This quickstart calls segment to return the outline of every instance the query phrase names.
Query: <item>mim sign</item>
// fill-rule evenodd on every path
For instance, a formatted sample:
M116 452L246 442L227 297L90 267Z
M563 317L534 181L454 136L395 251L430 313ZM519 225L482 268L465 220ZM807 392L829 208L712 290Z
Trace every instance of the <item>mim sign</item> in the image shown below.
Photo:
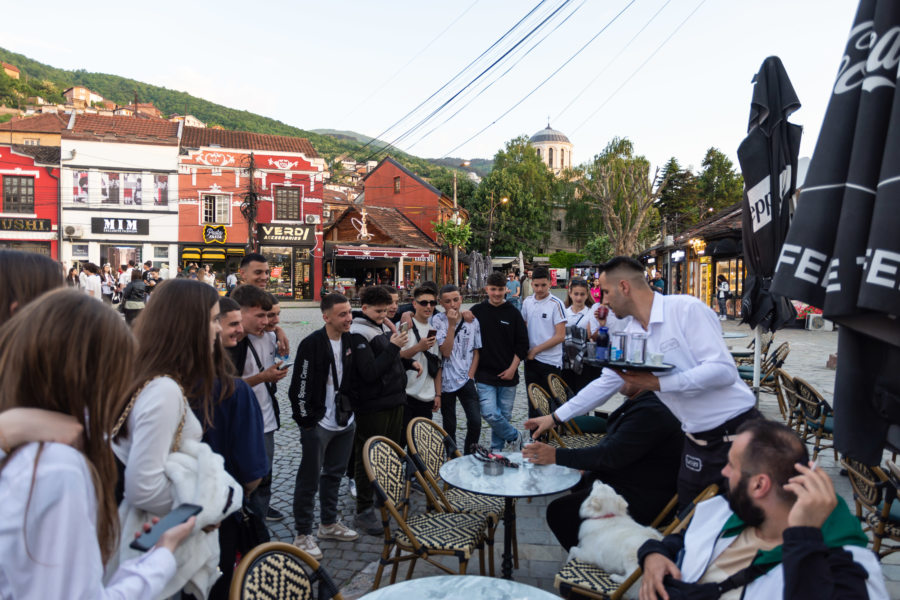
M114 234L137 235L149 235L149 219L115 218L91 218L91 232L97 234Z

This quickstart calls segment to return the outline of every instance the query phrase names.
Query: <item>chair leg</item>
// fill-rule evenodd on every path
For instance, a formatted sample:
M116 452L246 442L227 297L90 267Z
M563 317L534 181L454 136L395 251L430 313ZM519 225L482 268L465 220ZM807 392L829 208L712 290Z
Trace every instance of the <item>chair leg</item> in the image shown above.
M816 460L820 451L821 437L821 432L817 430L815 441L814 451L812 459L814 461Z
M489 575L493 578L495 575L495 564L494 555L495 547L494 540L495 542L494 533L496 530L496 524L494 524L490 532L490 537L486 544L486 548L488 553L488 561Z
M392 585L396 582L396 578L397 572L399 565L401 552L401 548L398 546L396 550L396 554L393 561L390 579L390 584Z
M406 580L412 579L412 575L417 562L417 557L413 556L413 557L410 561L410 563L407 571Z
M479 547L479 571L482 576L486 575L485 570L485 549L486 543L483 542Z
M391 546L386 544L381 555L375 578L373 589L378 589L380 584L381 579L383 574L384 567L386 563L390 558L390 552Z
M513 553L514 567L517 571L519 568L519 556L517 538L517 528L512 529L512 547Z
M459 574L461 575L465 575L467 570L468 560L464 559L461 558L459 562Z

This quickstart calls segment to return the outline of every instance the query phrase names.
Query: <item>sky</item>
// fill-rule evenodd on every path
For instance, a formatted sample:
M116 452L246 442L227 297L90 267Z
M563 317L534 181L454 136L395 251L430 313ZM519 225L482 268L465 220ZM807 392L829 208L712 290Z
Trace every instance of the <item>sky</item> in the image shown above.
M421 157L489 158L517 135L531 136L549 123L573 142L575 164L592 159L615 136L631 138L637 151L659 167L674 155L681 165L698 169L708 147L718 147L737 164L736 150L746 133L753 76L768 55L780 56L803 106L790 120L805 127L800 156L811 156L857 5L845 0L571 0L532 37L510 53L506 61L465 90L434 119L397 143L399 147ZM48 0L39 4L6 1L0 26L0 46L56 67L114 74L183 91L234 108L249 110L304 129L351 130L391 142L471 81L481 69L466 71L399 127L390 128L470 64L538 4L539 0L381 1L210 3L190 2L118 3L115 9L94 10L77 3ZM534 26L565 0L545 0L526 22ZM525 35L521 28L487 55L496 58ZM585 49L540 88L503 117L499 118L586 45ZM40 15L41 27L23 27Z

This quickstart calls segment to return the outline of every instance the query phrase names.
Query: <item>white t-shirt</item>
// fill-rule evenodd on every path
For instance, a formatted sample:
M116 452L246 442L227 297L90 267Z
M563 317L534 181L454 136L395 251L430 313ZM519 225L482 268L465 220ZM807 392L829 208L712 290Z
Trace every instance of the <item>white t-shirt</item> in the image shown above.
M427 361L421 350L410 358L420 364L422 372L419 376L415 370L407 370L407 382L406 393L409 398L425 402L432 402L436 396L434 379L428 376ZM415 318L411 318L412 325L417 329L420 338L424 339L432 328L430 323L421 323ZM414 333L410 330L405 350L419 343ZM436 342L428 352L440 358L438 345Z
M339 387L343 377L343 368L341 350L341 340L329 340L338 379L337 386L333 380L331 367L329 367L326 383L325 398L325 403L326 411L324 417L319 421L319 425L328 430L333 431L341 431L353 423L354 415L351 415L346 425L342 427L337 423L336 418L335 399L336 387Z
M586 330L591 322L591 311L592 307L584 306L581 311L576 312L570 307L565 307L565 313L567 320L567 326L577 326ZM592 334L595 330L592 328L590 330Z
M250 343L256 351L263 369L259 369L252 351L248 348L243 374L244 378L258 374L274 364L274 356L275 350L272 336L264 332L260 337L251 334L247 336ZM277 422L271 399L265 382L261 382L251 387L259 403L264 421L264 434L277 430Z
M127 269L119 274L118 281L120 286L124 288L127 284L131 282L131 269Z
M86 277L85 292L89 295L99 300L102 300L102 289L100 276L96 274L92 274Z
M136 559L122 563L104 587L104 569L96 534L97 504L94 486L86 459L80 452L66 445L46 443L37 461L38 443L31 443L18 450L0 473L0 598L14 598L18 600L40 600L56 598L126 598L138 600L151 600L159 596L176 570L176 560L168 549L155 548ZM0 460L5 456L0 450Z
M532 295L526 298L522 307L522 315L526 322L529 340L529 349L547 341L556 334L556 325L567 322L565 308L562 301L551 294L539 301ZM541 352L535 356L535 360L560 368L562 367L563 348L561 342Z

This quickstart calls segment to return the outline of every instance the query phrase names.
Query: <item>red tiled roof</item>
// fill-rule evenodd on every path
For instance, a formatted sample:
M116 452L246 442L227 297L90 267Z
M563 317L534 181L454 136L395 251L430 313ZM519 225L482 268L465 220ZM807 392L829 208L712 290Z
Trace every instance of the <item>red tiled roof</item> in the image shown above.
M438 245L420 229L414 224L397 209L393 207L364 206L367 213L367 220L395 241L398 245L413 248L438 249ZM350 206L341 213L334 221L333 227L349 213L354 212L358 214L363 207Z
M16 118L6 123L0 124L0 131L11 131L45 133L59 133L66 128L70 115L66 114L60 114L55 113L44 113L37 115L20 118Z
M80 114L75 117L73 128L63 131L63 138L68 139L76 139L134 143L144 143L168 145L177 145L179 124L162 119L137 118L128 116L106 116L86 114Z
M182 139L182 146L191 148L210 147L251 150L265 150L283 152L302 153L308 158L315 158L319 156L309 141L305 138L219 129L191 127L185 127Z
M0 65L5 69L11 70L16 72L20 72L20 70L16 67L15 66L8 63L2 62L0 62Z

